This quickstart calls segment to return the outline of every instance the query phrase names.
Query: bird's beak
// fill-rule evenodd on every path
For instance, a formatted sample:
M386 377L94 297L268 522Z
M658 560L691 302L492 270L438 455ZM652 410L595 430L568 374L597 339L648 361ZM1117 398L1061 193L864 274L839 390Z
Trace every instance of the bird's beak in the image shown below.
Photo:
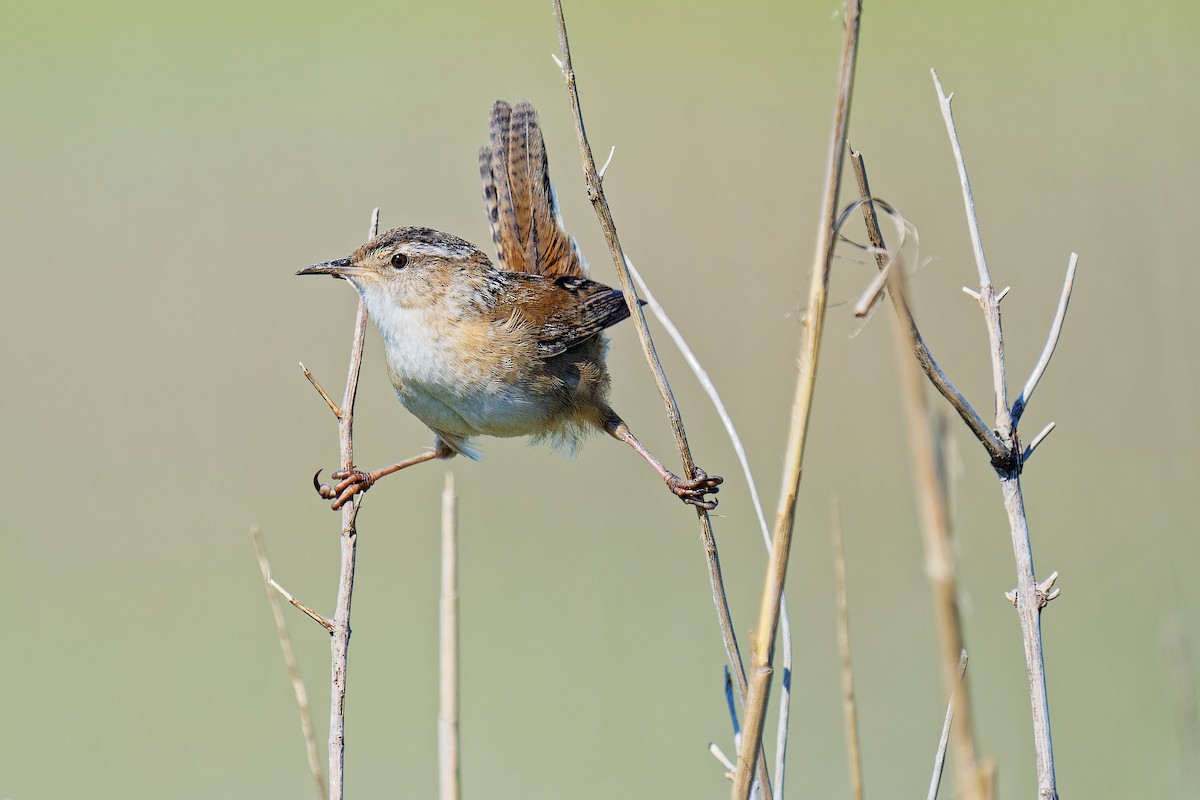
M350 258L344 258L311 265L300 270L295 274L299 276L308 275L328 275L342 279L361 273L360 268L354 267Z

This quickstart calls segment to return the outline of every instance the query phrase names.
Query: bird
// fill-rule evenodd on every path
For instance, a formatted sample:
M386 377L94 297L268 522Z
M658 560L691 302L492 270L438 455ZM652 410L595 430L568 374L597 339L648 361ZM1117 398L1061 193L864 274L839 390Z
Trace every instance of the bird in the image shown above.
M375 236L348 257L306 266L297 275L323 275L346 280L357 290L383 340L388 374L400 403L436 434L431 450L371 472L353 469L332 473L335 484L316 484L318 493L338 509L386 475L423 462L462 455L477 460L480 456L475 437L531 437L531 443L547 442L573 452L588 434L601 431L633 448L683 502L711 511L723 479L696 469L692 479L673 474L636 438L608 401L611 380L606 365L607 342L604 331L631 316L623 292L589 279L585 262L574 239L566 233L550 179L544 142L536 110L525 100L513 106L498 99L489 117L489 141L478 154L484 202L499 265L469 241L428 227L399 227Z

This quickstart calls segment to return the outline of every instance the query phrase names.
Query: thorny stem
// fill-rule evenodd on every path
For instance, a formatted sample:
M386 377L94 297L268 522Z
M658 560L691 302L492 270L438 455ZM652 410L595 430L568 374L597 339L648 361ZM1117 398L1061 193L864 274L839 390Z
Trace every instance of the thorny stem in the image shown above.
M1012 410L1008 406L1004 356L999 305L982 250L978 220L951 109L951 96L945 93L936 72L932 71L939 102L958 170L980 279L980 302L987 326L990 344L996 405L996 431L1011 456L1003 465L994 465L999 475L1005 508L1009 521L1017 573L1016 605L1025 652L1033 721L1039 797L1043 800L1057 800L1057 793L1040 621L1040 614L1047 598L1038 592L1027 520L1020 483L1022 451ZM1060 306L1064 315L1069 294L1069 281ZM1034 371L1039 378L1043 365Z

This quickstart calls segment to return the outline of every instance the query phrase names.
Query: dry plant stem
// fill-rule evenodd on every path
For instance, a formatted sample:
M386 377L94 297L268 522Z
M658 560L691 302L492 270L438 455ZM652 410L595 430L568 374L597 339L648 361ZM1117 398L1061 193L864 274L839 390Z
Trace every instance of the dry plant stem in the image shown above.
M580 149L587 194L597 215L611 254L646 359L662 398L670 426L675 436L683 465L685 478L694 479L696 470L679 409L665 376L628 270L625 257L605 195L590 144L586 136L561 0L554 0L561 52L559 63L567 89ZM729 664L744 703L747 681L727 602L717 547L707 510L696 507L713 596ZM760 769L764 800L772 800L764 761Z
M438 721L439 759L439 800L460 800L460 784L458 708L458 635L457 532L457 502L453 474L447 472L442 500L442 548L441 561L439 715Z
M835 238L834 231L858 43L861 4L855 0L848 0L845 13L845 30L833 130L808 300L799 370L788 436L782 487L758 622L753 639L743 740L739 755L732 796L736 800L747 800L751 790L751 767L757 760L772 675L771 662L790 552L791 540L827 304L829 275Z
M851 783L855 800L863 800L864 794L860 741L851 657L844 537L841 522L839 506L835 497L831 504L832 530L836 585L838 620L838 641L840 657L843 694L843 708L850 764Z
M935 757L930 786L927 796L927 800L936 800L944 767L945 758L951 726L953 721L957 690L948 700L944 723ZM959 678L960 684L965 672L968 660L968 653L964 650L961 654L959 662Z
M1011 412L1014 426L1018 423L1035 389L1042 377L1056 348L1061 333L1073 287L1078 259L1078 253L1071 253L1067 273L1054 320L1042 353L1020 395L1014 403ZM1030 444L1030 449L1036 446L1036 442ZM1043 437L1039 436L1038 441Z
M268 578L268 584L294 607L301 611L324 628L331 634L334 628L333 623L295 597L276 581L272 578Z
M662 326L675 343L713 404L732 444L743 471L768 555L771 549L771 535L763 510L762 504L743 444L715 385L680 332L632 263L627 260L627 265L641 295ZM784 798L787 744L790 715L790 681L793 653L790 620L785 597L780 612L780 630L784 676L779 694L774 781L776 798Z
M1004 446L949 378L945 375L937 364L911 316L903 316L908 310L896 307L896 312L901 315L901 321L908 329L913 342L913 351L922 369L935 387L952 406L984 446L994 464L1005 456ZM889 262L879 229L862 155L857 151L851 151L850 155L862 201L861 206L869 239L874 249L877 263L882 270Z
M279 640L300 714L302 730L305 741L308 764L316 784L318 792L322 800L327 800L328 795L320 763L307 693L299 671L287 626L278 598L273 588L270 565L260 529L256 526L251 526L251 533L269 602L276 625Z
M950 540L948 498L936 442L942 440L933 432L919 376L908 357L901 357L901 364L909 419L908 423L916 468L914 473L922 517L922 529L927 571L932 585L941 647L942 672L948 706L957 691L961 697L960 723L954 730L956 741L956 770L960 796L966 798L984 798L986 790L976 757L969 702L964 681L955 665L963 652L953 548ZM893 263L888 272L888 292L893 302L901 334L898 340L909 351L917 355L917 363L938 389L970 424L964 409L970 410L970 418L983 422L964 399L959 404L942 388L949 385L955 396L962 398L946 378L942 385L937 377L945 379L921 338L909 305L901 265ZM882 254L884 244L876 221L864 162L860 153L851 154L861 196L868 235L882 267L896 260Z
M1035 575L1031 545L1020 482L1022 452L1015 427L1016 416L1008 406L1002 332L999 306L983 252L971 189L951 110L952 95L945 94L935 70L933 78L959 174L980 282L980 302L989 335L996 406L996 431L1010 456L1001 463L992 462L999 475L1004 504L1009 520L1017 572L1016 608L1022 632L1032 710L1039 798L1043 800L1056 800L1057 794L1039 613L1047 601L1045 593L1040 591ZM1076 261L1073 257L1050 342L1056 342L1069 299ZM1040 360L1027 386L1031 392L1046 367ZM1049 343L1042 357L1047 363L1054 347Z
M903 379L907 422L914 461L914 473L922 523L922 537L927 571L933 591L940 646L940 659L947 702L959 689L958 722L952 729L955 739L954 753L959 797L965 800L983 800L986 792L977 763L969 697L965 681L959 681L957 666L963 649L955 563L945 491L939 479L935 440L921 378L916 365L905 352L899 352L899 358ZM889 292L893 302L903 310L899 316L901 320L911 317L901 268L890 270ZM897 339L906 352L914 346L907 325L900 324L901 337Z
M330 727L328 748L330 793L331 800L342 800L344 785L346 674L349 642L351 633L350 618L355 569L357 536L355 521L359 503L349 503L341 507L340 569L331 645L332 654ZM353 415L368 317L365 305L360 299L357 310L345 391L338 416L340 462L343 470L353 469ZM378 233L378 209L374 209L368 240Z

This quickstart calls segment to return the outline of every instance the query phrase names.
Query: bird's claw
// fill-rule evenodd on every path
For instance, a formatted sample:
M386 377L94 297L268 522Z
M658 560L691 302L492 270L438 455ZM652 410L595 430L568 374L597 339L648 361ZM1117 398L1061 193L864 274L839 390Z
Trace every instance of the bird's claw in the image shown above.
M318 493L323 499L334 500L330 507L334 510L338 510L349 501L355 495L366 491L375 483L376 477L370 473L352 469L338 471L331 474L331 479L338 482L334 485L319 482L320 471L314 476L313 483Z
M706 494L715 494L719 492L719 485L724 482L721 476L709 476L702 470L697 467L694 472L695 477L691 479L685 479L670 473L665 480L671 491L685 503L710 511L716 508L718 501L714 499L707 499Z

